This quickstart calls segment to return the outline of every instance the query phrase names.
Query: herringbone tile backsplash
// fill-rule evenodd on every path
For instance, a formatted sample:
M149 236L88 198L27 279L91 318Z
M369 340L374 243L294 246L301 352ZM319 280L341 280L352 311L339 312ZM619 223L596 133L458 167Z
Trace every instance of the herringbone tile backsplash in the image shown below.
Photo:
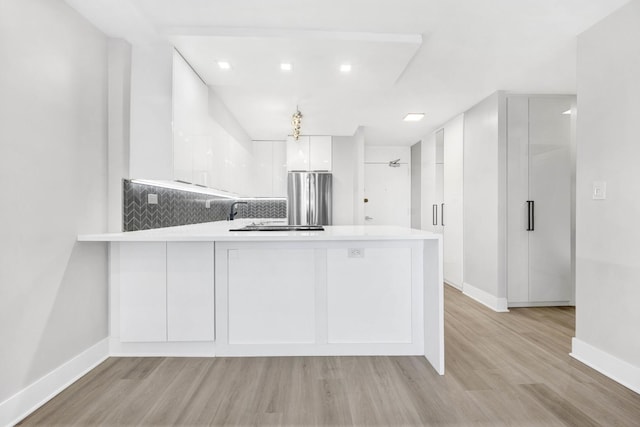
M137 183L133 183L128 180L123 180L123 231L133 231L226 220L233 199L217 198L215 196ZM287 213L286 200L269 200L247 200L248 205L237 205L237 218L285 218ZM156 194L158 198L158 204L147 204L148 194ZM206 200L211 200L210 208L206 208Z

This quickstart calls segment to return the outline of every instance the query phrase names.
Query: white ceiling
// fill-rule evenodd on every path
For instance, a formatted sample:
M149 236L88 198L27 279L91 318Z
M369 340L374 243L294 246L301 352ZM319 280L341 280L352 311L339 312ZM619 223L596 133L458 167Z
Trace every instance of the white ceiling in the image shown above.
M283 139L290 131L290 118L297 104L303 113L302 132L310 134L352 135L359 126L364 126L366 143L373 145L409 145L496 90L549 93L576 93L576 36L629 1L627 0L234 0L66 0L108 35L127 39L134 43L165 38L175 45L201 76L218 94L253 139ZM425 112L425 120L415 123L402 122L407 112ZM229 60L233 69L223 72L218 69L215 60ZM294 64L293 73L280 72L279 63L286 60ZM347 75L341 74L337 67L344 62L352 63L353 71Z

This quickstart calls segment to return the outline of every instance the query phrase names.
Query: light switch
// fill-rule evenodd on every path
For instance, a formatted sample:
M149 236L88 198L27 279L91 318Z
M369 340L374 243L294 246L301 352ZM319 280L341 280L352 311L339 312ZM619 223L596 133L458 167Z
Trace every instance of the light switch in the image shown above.
M158 204L158 195L156 194L148 194L147 203L150 204Z
M595 200L605 200L606 198L606 182L604 181L594 181L593 183L593 187L592 198Z

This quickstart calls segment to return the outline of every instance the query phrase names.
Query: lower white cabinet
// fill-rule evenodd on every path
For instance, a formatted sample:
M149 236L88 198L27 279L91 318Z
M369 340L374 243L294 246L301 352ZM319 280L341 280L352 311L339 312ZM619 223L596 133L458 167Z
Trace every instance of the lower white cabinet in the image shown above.
M167 341L213 341L215 336L214 289L214 251L213 244L208 242L169 242L167 246Z
M216 244L216 354L222 356L315 355L358 354L424 354L423 315L423 273L422 269L423 241L401 241L311 242L221 242Z
M167 315L166 308L167 304L166 283L166 243L131 242L120 244L120 282L119 286L120 296L120 340L124 342L159 342L167 340Z
M233 249L228 251L228 343L233 344L313 343L315 339L315 249L260 249Z
M119 249L120 276L119 281L119 328L121 342L214 341L214 257L213 242L122 242Z
M348 248L327 249L327 281L328 343L412 343L412 306L411 247L390 248L370 247L360 249L362 257L350 257Z

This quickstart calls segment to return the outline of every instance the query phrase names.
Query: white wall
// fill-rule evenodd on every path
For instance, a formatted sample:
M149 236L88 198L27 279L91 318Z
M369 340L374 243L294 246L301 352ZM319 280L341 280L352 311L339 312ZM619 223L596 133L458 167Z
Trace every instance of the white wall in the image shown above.
M486 293L475 297L487 297L495 303L498 298L506 298L505 226L506 220L504 216L506 197L506 138L500 112L504 107L504 95L498 91L464 113L464 179L463 224L464 232L463 245L464 279L463 291Z
M76 238L79 233L105 232L107 224L107 39L62 1L40 0L3 0L0 4L0 168L0 222L3 226L0 246L0 403L103 339L107 336L107 245L99 243L77 243Z
M635 0L578 37L578 86L576 219L577 223L576 250L576 340L572 351L578 357L640 392L640 342L637 329L640 324L640 228L638 222L640 214L640 170L637 163L640 158L640 121L640 43L640 2ZM607 200L592 200L593 181L607 181Z

